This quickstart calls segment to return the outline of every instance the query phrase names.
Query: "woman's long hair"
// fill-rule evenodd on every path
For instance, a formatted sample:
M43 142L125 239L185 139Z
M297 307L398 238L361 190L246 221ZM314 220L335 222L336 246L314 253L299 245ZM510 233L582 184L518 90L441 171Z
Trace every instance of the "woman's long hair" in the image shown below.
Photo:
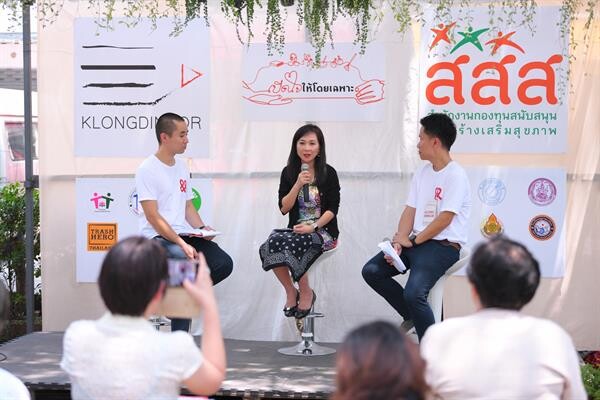
M326 153L324 136L321 129L317 126L313 124L308 124L299 128L295 133L293 138L290 152L287 164L288 177L293 181L295 181L301 169L301 160L297 153L297 143L302 137L309 133L315 133L319 144L319 154L315 159L314 163L316 184L321 184L325 182L327 177L326 162Z
M331 400L421 400L425 398L429 389L424 379L425 362L420 356L416 345L412 342L396 327L387 322L377 321L360 327L352 331L345 339L338 352L336 364L336 377L337 389Z

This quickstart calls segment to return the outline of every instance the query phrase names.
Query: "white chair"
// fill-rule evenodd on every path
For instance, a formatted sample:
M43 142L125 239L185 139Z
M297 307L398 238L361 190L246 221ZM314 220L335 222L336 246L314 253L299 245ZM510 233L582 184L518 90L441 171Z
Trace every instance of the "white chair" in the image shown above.
M468 247L462 247L459 256L459 260L452 265L430 290L428 297L428 301L433 312L436 324L442 321L442 316L444 285L447 278L451 275L459 270L468 263L471 251Z
M316 318L323 318L324 314L315 311L315 306L314 304L309 314L304 318L300 320L296 320L296 324L301 336L301 341L297 344L293 346L278 349L278 352L286 355L310 357L311 356L318 356L336 353L335 349L319 345L314 340L314 327ZM339 247L339 239L336 247L323 253L314 263L310 268L314 268L335 253Z

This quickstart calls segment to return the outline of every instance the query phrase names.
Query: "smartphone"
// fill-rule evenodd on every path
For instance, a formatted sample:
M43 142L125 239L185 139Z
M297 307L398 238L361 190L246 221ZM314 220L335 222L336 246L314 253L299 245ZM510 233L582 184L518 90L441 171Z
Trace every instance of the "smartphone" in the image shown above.
M275 232L291 232L294 230L290 228L277 228L272 230Z
M197 260L183 259L168 259L168 276L169 274L168 283L168 287L181 287L186 279L191 282L195 281L199 265Z

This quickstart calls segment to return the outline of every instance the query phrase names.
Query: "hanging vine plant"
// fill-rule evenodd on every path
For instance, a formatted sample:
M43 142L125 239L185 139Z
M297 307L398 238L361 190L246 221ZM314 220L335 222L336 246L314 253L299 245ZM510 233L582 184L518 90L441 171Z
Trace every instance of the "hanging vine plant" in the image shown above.
M369 28L371 20L371 16L370 12L372 7L370 0L337 0L338 8L339 12L343 15L354 20L355 30L355 44L360 44L360 50L361 54L364 54L368 42Z
M401 33L407 32L415 22L423 22L425 5L435 10L435 19L444 20L454 9L458 9L462 19L468 21L471 10L481 4L477 0L295 0L299 28L304 26L315 49L315 62L319 62L323 48L327 42L333 42L332 28L339 14L354 21L355 30L355 43L360 45L361 52L365 51L373 22L377 16L382 17L383 10L390 9L397 23L397 30ZM99 27L110 29L117 15L124 17L124 23L133 27L143 18L149 18L155 27L158 18L169 17L176 21L172 34L176 35L192 20L203 17L208 25L208 0L89 0L89 6L94 12ZM589 41L589 29L600 11L600 0L563 0L560 5L561 18L558 28L563 37L568 37L571 50L577 46L575 39L572 21L583 17L585 29L584 42ZM507 25L517 20L529 29L534 30L533 20L538 6L535 0L504 0L488 2L489 25ZM256 10L262 7L261 0L219 0L221 10L236 27L238 38L242 43L249 44L254 37L253 30ZM285 21L288 14L286 7L294 4L294 0L266 0L266 24L265 31L268 53L282 52L285 45ZM7 10L13 25L19 24L21 11L24 5L37 5L39 19L43 25L53 22L60 13L64 0L0 0L0 10ZM248 31L242 39L241 29ZM384 1L387 7L381 7Z
M221 10L230 21L235 24L238 40L242 43L249 44L254 36L252 29L256 8L262 8L262 5L259 0L221 0ZM242 39L240 32L240 24L247 29L247 35L246 39Z

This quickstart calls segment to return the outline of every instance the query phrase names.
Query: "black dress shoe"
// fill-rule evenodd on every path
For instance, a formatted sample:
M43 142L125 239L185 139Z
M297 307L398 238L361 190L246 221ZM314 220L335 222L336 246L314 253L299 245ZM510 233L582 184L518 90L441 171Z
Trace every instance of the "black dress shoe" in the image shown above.
M297 291L296 301L296 305L289 307L284 307L283 311L285 316L288 317L293 317L296 315L297 309L298 311L297 305L299 301L299 292Z
M295 319L300 319L304 318L309 314L313 307L316 300L316 294L313 289L312 294L314 295L313 296L310 308L308 309L303 309L297 308L295 315Z

